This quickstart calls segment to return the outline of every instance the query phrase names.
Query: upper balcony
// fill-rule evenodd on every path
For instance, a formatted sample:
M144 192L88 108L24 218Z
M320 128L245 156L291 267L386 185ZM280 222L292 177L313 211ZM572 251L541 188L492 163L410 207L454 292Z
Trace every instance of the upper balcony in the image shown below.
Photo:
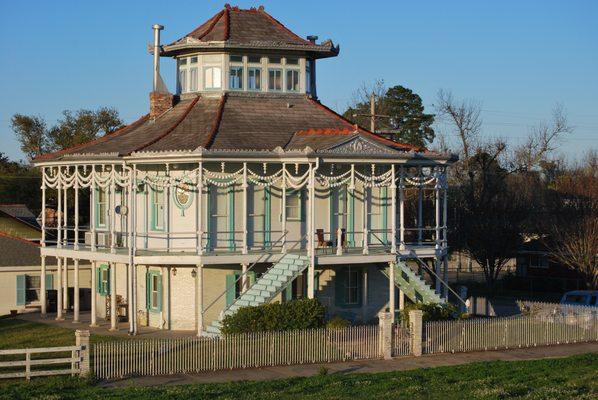
M269 163L203 162L198 164L155 164L139 166L114 165L94 165L44 168L43 200L58 208L57 221L42 221L44 254L68 257L138 263L216 264L275 261L287 252L312 254L318 264L378 262L394 259L397 255L431 257L446 251L446 170L445 166L427 167L410 167L388 164Z

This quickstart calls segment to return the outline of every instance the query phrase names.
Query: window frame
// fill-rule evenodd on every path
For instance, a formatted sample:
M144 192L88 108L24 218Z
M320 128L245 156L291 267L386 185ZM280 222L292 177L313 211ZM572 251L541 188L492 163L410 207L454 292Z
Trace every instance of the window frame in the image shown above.
M262 89L263 85L262 68L261 66L253 65L248 65L247 70L247 90L249 91L253 91L258 92L264 90ZM250 73L255 71L259 71L259 80L256 80L254 74L254 81L259 83L259 84L256 88L252 88L250 84Z
M163 232L166 228L166 203L167 201L166 188L162 188L162 191L152 186L151 191L150 199L151 213L151 227L152 231ZM157 200L158 198L158 194L161 194L162 202L162 218L161 225L158 224L157 205L159 204Z
M295 93L300 92L300 84L301 76L300 69L296 68L289 68L285 69L285 90L286 92ZM289 86L289 73L294 74L292 75L296 74L296 85L296 89L290 89ZM290 80L294 83L295 83L295 80Z
M303 200L302 190L287 190L285 194L285 213L286 221L302 221L303 209L302 199ZM291 217L289 214L289 198L296 198L298 202L297 207L296 205L297 211L297 217Z
M222 90L222 86L223 82L222 71L223 69L221 64L217 64L219 65L204 65L202 69L203 73L202 77L203 79L203 86L204 90L209 91L215 91ZM212 86L207 87L207 78L206 80L208 70L215 70L213 69L217 69L220 71L219 86L214 86L214 74L212 71L212 76L211 78L212 82Z
M146 283L148 286L146 289L146 306L147 310L154 313L158 313L162 311L162 287L161 283L162 279L162 275L160 271L151 270L147 272L147 276ZM155 302L154 301L154 294L156 295Z
M110 270L108 264L101 264L98 268L97 290L98 294L105 297L110 294ZM105 281L104 279L105 276Z
M110 208L110 200L109 191L104 188L96 188L95 199L95 222L95 228L102 230L107 229L109 220L108 215L108 211ZM104 201L99 201L102 194L104 195ZM106 207L105 208L104 212L101 212L102 206ZM104 219L103 223L101 223L103 217Z
M282 67L275 67L277 68L268 67L268 92L274 92L278 93L284 91L284 71ZM271 82L275 82L275 80L271 79L271 75L270 77L271 72L276 72L280 74L280 89L274 89L270 87Z
M229 90L239 91L243 91L244 89L244 69L243 65L240 65L233 64L229 65L229 73L228 77L229 83ZM234 69L235 70L240 71L240 76L236 76L239 82L240 86L238 87L232 87L232 83L233 81L231 78L233 77L232 73Z

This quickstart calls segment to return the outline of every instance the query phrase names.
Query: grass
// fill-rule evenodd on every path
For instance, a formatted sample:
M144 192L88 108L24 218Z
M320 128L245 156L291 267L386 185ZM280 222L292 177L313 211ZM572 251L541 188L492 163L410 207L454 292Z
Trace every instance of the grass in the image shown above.
M0 319L0 349L35 348L43 347L70 346L75 344L75 340L74 329L69 329L41 323L32 322L16 319ZM112 336L104 336L95 334L91 336L91 343L102 342L119 339Z
M180 399L185 398L208 399L353 399L463 399L594 399L598 397L598 353L566 358L529 361L473 363L466 365L374 374L321 374L308 378L293 378L281 380L173 386L106 388L96 386L93 381L68 377L41 379L25 382L0 384L0 399L23 399L27 398L50 399L100 399L104 400L125 398L129 400L142 399Z

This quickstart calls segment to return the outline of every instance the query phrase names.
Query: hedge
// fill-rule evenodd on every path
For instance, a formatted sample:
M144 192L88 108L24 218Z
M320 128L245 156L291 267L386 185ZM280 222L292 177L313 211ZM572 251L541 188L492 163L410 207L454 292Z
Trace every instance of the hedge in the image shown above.
M228 334L272 331L285 331L289 330L321 328L325 325L325 307L316 299L302 299L298 300L293 300L283 303L274 303L240 308L236 313L225 317L222 322L221 333Z

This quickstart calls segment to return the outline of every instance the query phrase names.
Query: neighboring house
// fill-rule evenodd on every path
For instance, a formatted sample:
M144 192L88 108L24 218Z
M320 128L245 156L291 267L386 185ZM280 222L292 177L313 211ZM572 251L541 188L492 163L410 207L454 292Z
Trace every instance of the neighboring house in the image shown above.
M570 289L585 288L583 281L583 277L576 272L551 259L550 255L550 251L546 244L546 238L543 240L535 236L526 238L519 248L517 254L517 265L516 269L518 277L541 280L563 281L562 290Z
M7 234L29 240L35 240L39 241L41 237L41 228L34 214L23 204L0 204L0 231Z
M41 306L41 292L42 286L40 270L40 245L30 241L0 232L0 315L7 315L13 310L24 312L28 310L39 310ZM56 259L52 257L46 257L45 290L53 294L48 299L56 299ZM82 288L90 288L90 265L81 265L80 284ZM75 272L69 271L68 282L73 282Z
M316 36L298 37L261 8L245 10L227 6L186 36L166 45L159 44L161 25L154 26L154 88L150 95L150 112L133 123L99 139L36 158L35 163L43 173L42 192L58 188L56 201L59 219L53 229L43 220L44 235L56 232L57 244L43 240L42 257L58 257L59 268L68 260L88 260L93 263L92 288L94 295L91 324L110 311L112 329L117 328L117 306L125 304L131 333L144 326L168 329L197 330L198 334L219 333L219 319L244 306L304 297L321 299L331 316L338 315L357 321L370 321L382 310L402 308L404 295L414 301L443 302L448 293L440 278L435 289L430 288L403 262L408 259L434 258L436 275L446 280L447 169L457 158L389 140L347 121L317 100L316 65L320 59L338 56L339 48L329 40L319 43ZM77 216L67 215L66 197L77 206L82 190L90 194L90 227L81 228ZM159 74L159 56L176 59L176 95L168 93ZM110 308L104 307L110 295Z

